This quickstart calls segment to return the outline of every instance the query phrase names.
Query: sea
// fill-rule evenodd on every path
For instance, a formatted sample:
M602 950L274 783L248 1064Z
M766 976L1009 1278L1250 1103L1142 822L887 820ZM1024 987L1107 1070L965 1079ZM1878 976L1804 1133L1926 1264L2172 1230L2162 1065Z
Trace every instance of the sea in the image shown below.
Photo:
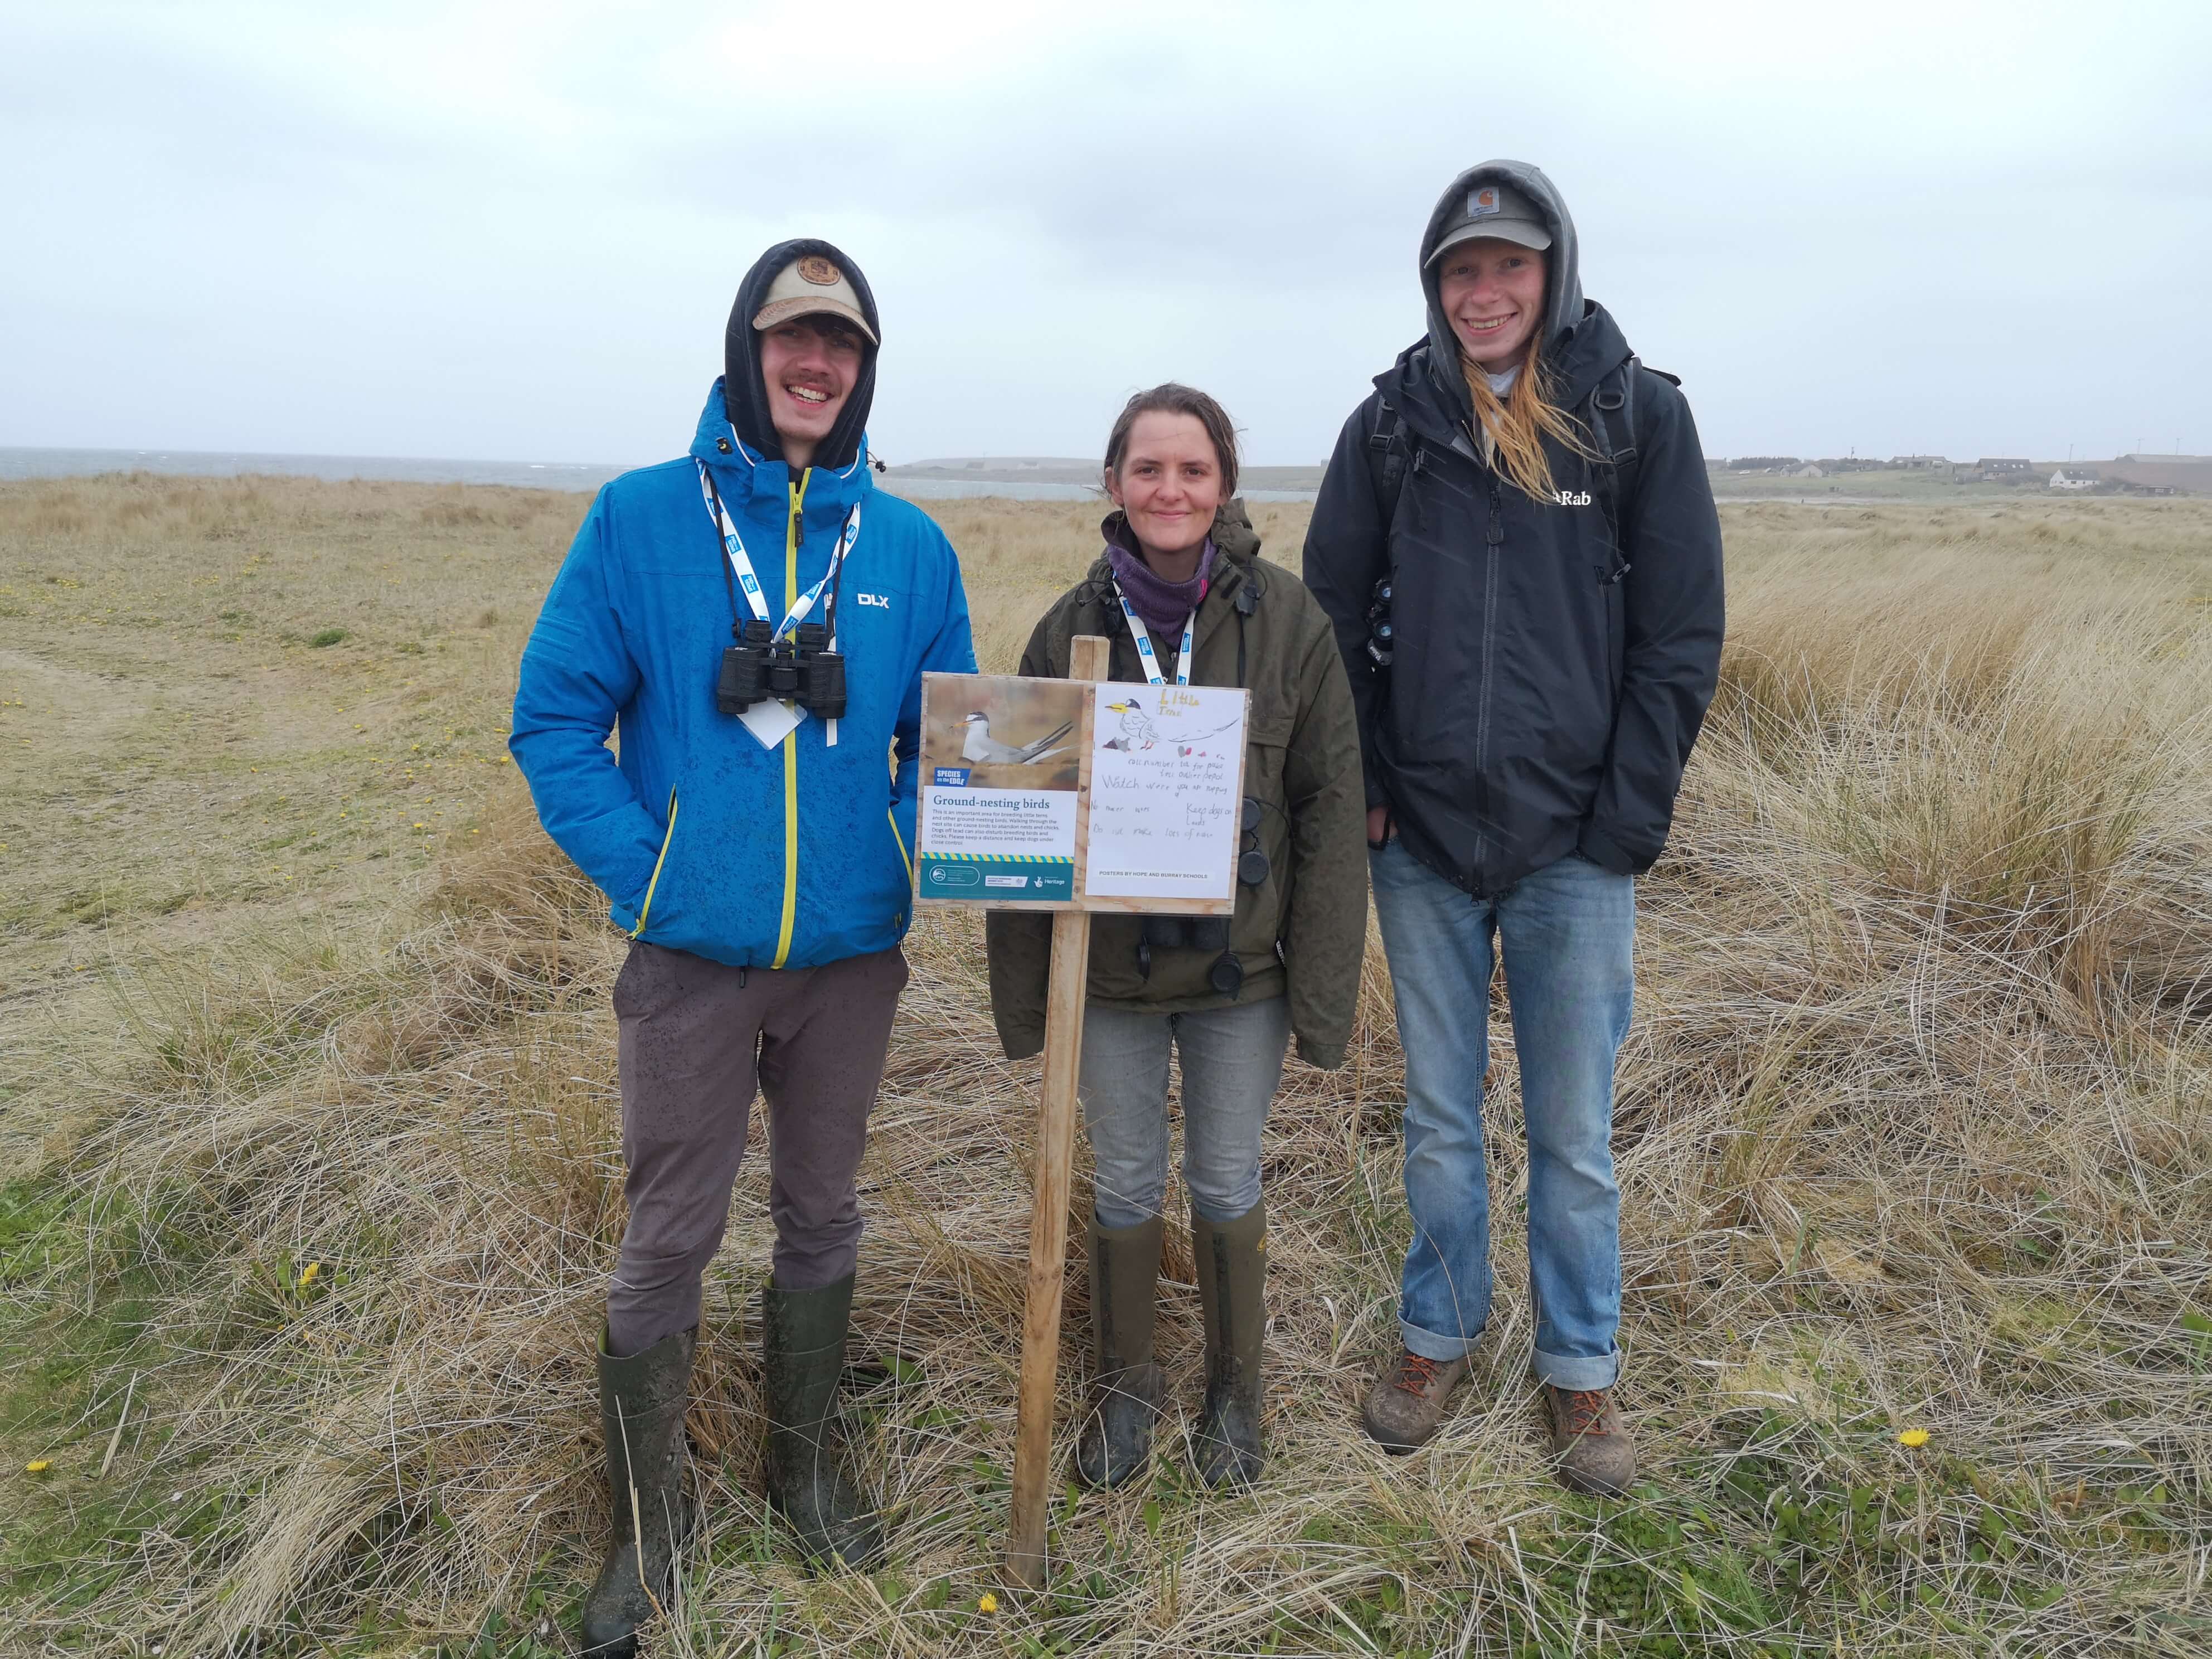
M621 465L168 450L0 447L0 482L137 471L209 477L260 474L346 481L354 479L506 486L590 492L629 468ZM878 486L915 500L991 497L1046 501L1086 501L1098 498L1101 492L1089 486L1033 481L902 477L896 471L878 476ZM1312 491L1247 490L1249 500L1311 501Z

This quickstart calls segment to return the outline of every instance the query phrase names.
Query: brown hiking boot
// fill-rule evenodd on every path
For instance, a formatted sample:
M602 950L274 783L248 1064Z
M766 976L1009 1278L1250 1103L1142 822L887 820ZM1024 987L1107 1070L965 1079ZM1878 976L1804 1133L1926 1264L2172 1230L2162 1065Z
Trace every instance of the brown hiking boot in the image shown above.
M1392 1367L1371 1387L1363 1407L1363 1425L1369 1436L1393 1455L1414 1451L1432 1438L1440 1425L1447 1396L1468 1368L1467 1358L1438 1362L1402 1349Z
M1633 1443L1613 1401L1611 1390L1569 1390L1547 1385L1542 1390L1550 1426L1550 1450L1559 1461L1558 1477L1566 1488L1579 1494L1624 1497L1637 1472Z

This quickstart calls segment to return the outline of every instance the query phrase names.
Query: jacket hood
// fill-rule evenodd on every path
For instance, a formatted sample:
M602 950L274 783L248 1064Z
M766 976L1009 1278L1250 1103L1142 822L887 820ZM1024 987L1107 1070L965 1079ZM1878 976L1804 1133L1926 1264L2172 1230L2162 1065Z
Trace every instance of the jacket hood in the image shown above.
M1485 183L1506 183L1527 195L1539 208L1553 240L1547 253L1547 296L1544 337L1546 351L1556 368L1567 341L1584 319L1585 308L1579 277L1578 241L1574 224L1559 192L1541 169L1529 163L1498 158L1462 171L1440 196L1424 231L1419 248L1419 274L1426 305L1428 361L1437 389L1461 419L1472 414L1472 403L1458 373L1462 348L1439 303L1437 273L1428 264L1448 222L1457 218L1470 191Z
M752 324L776 275L792 260L815 254L828 259L842 271L856 293L871 330L880 338L881 326L872 290L858 266L832 244L816 239L793 239L770 247L750 268L741 283L726 328L724 390L727 418L739 439L757 455L779 461L784 459L770 415L760 365L758 336ZM851 395L814 456L814 465L832 470L846 469L861 453L875 382L878 345L864 340L862 363Z
M1373 383L1384 399L1402 411L1407 421L1429 440L1474 454L1466 428L1474 411L1463 376L1456 373L1457 349L1455 342L1441 356L1433 340L1426 336L1401 352L1390 368L1376 377ZM1576 410L1605 376L1633 355L1623 333L1607 310L1594 301L1583 300L1581 319L1555 338L1545 361L1563 407ZM1452 366L1436 370L1438 362Z
M711 387L701 412L689 453L716 471L718 486L732 501L760 498L780 504L786 501L787 487L797 481L775 451L763 454L738 435L727 408L730 398L726 377L718 377ZM805 500L805 520L810 526L830 515L841 515L863 493L873 489L872 473L866 460L866 439L863 431L845 465L835 470L818 463L811 471Z

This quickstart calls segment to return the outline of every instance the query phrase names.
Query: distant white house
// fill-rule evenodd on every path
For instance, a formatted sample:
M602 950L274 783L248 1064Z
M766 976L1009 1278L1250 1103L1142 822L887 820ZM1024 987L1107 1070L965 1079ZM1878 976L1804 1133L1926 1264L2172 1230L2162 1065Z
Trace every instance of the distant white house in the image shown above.
M1820 478L1826 476L1824 470L1818 465L1809 463L1790 470L1786 476L1801 478Z
M2093 489L2100 481L2099 476L2092 471L2078 470L2071 473L2062 468L2053 471L2048 486L2054 490L2077 491Z

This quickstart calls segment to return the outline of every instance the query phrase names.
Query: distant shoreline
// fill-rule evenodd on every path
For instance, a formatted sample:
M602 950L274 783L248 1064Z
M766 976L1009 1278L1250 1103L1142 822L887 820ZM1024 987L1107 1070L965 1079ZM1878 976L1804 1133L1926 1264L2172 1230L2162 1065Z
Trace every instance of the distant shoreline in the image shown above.
M341 482L362 480L592 491L631 468L618 465L182 450L0 447L0 482L145 471L166 476L230 477L261 474ZM878 475L878 486L914 499L956 499L987 495L1025 500L1085 501L1099 498L1096 465L1085 463L1009 463L981 468L927 462L893 468ZM1320 467L1247 468L1245 497L1259 501L1311 501L1318 487Z
M179 477L234 477L259 474L343 482L359 480L591 492L631 468L621 465L179 450L0 447L0 483L141 471ZM979 498L1066 501L1103 501L1096 464L1070 458L999 458L983 460L926 460L892 467L878 474L877 483L895 495L920 501ZM1732 473L1716 468L1710 474L1720 502L1775 501L1832 505L1909 501L1932 503L2045 497L2040 483L1954 483L1930 472L1881 471L1846 473L1832 481L1813 482L1754 473ZM1238 493L1253 502L1310 502L1316 498L1323 468L1310 466L1246 466Z

